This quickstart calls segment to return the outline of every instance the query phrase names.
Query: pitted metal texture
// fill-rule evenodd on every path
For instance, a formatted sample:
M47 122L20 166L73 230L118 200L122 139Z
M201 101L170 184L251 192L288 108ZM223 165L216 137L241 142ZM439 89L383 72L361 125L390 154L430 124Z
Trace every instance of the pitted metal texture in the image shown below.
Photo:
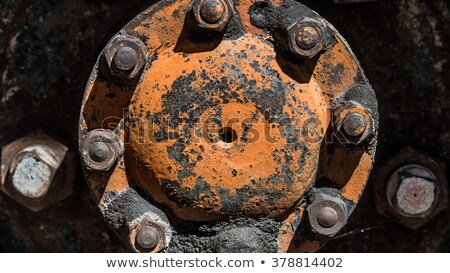
M118 223L117 215L124 215L125 211L145 214L145 207L167 217L172 226L158 229L163 232L173 232L172 242L187 242L183 237L201 241L207 238L231 238L230 243L221 246L220 251L234 251L238 238L251 238L243 235L253 229L258 238L246 243L245 249L257 252L271 249L262 238L271 237L276 241L277 251L315 251L343 226L357 203L366 183L373 163L378 123L377 103L374 92L347 43L328 22L302 4L290 0L261 2L220 0L208 1L160 1L138 16L113 37L101 55L88 83L81 112L80 127L81 147L89 141L91 133L100 130L107 134L116 134L117 142L124 144L124 154L94 146L100 157L113 158L111 167L98 170L89 167L86 149L82 149L86 166L85 175L105 217L110 223ZM157 233L146 237L133 228L124 230L120 224L117 231L124 240L134 245L136 233L143 236L142 243L153 241ZM191 237L182 221L198 227L211 222L223 227ZM141 197L125 202L131 207L115 206L116 199L131 188ZM277 223L276 232L266 232L254 226L268 219ZM173 249L168 240L157 250ZM249 225L226 228L238 220ZM332 193L331 199L319 203L317 196L328 196ZM134 247L138 251L153 251L151 247ZM132 52L123 45L141 45ZM116 70L133 71L133 77ZM309 205L308 222L304 212ZM312 231L302 234L303 226ZM136 69L137 61L146 63Z

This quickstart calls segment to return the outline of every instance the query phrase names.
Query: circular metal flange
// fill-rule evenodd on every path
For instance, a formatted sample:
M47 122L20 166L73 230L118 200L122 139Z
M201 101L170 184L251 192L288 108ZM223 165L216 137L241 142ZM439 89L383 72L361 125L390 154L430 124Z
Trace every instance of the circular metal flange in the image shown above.
M268 3L262 7L275 11L260 20L262 26L278 26L265 29L251 24L251 0L236 7L235 18L223 27L223 36L211 35L195 36L185 11L191 9L191 1L160 1L128 24L120 33L141 39L145 45L148 60L139 82L134 85L118 86L99 76L95 69L87 86L81 113L80 136L83 140L89 132L108 124L116 124L112 128L125 145L124 154L120 156L108 174L92 171L86 172L86 177L103 213L110 223L115 223L114 213L127 206L121 203L111 210L111 205L118 195L133 188L139 188L147 194L141 198L151 206L170 209L170 216L189 223L225 222L235 218L250 219L248 223L265 219L279 223L281 229L272 237L277 237L278 251L313 251L326 241L320 238L297 235L299 225L306 216L303 205L307 191L314 189L318 178L331 180L350 213L359 200L372 166L376 142L366 142L357 149L331 142L332 114L336 101L347 103L355 101L364 107L371 119L377 119L376 101L372 88L362 90L354 101L350 91L356 85L369 85L358 62L345 41L330 24L296 1L284 1L283 5ZM317 60L300 61L285 54L278 54L277 44L267 41L280 38L289 47L286 37L290 24L280 19L292 9L301 10L320 25L333 42L317 51ZM220 20L221 6L213 5L215 9L205 8L203 16L211 16L210 21ZM174 236L178 242L188 233L183 225L176 225ZM305 34L295 42L310 46L309 36ZM324 211L321 223L327 225L327 215L333 219L333 211ZM295 15L287 21L303 22L303 16ZM138 206L132 210L141 213ZM377 121L372 128L375 133Z

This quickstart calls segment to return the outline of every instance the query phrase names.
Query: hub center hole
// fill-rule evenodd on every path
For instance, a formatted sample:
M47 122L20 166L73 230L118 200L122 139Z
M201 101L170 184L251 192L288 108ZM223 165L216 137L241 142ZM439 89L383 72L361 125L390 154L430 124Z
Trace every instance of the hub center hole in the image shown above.
M232 143L236 141L238 136L237 135L236 131L234 130L230 127L223 127L219 132L219 136L220 140L226 143Z

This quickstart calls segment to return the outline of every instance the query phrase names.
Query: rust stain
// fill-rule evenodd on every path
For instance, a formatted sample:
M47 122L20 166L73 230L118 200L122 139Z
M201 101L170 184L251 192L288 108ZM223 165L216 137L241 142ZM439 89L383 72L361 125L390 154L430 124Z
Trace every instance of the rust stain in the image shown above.
M269 34L264 32L264 31L254 26L251 22L249 12L249 8L256 3L261 2L262 1L256 0L238 0L236 1L235 2L235 8L240 17L243 27L248 33L259 35L262 37L267 38L269 37Z
M149 191L155 199L172 207L180 206L186 201L187 212L179 217L190 217L193 207L212 213L218 213L225 210L223 197L242 199L247 195L246 201L239 204L239 208L234 208L232 213L261 214L277 217L294 205L314 179L321 139L326 125L326 111L320 92L308 91L309 86L299 84L284 74L275 59L274 52L270 44L246 36L238 41L223 41L214 51L185 55L168 48L158 53L159 59L154 61L151 68L147 71L132 100L127 127L132 158L137 158L139 164L132 163L128 166L144 166L133 172L142 187ZM222 120L221 126L235 131L237 140L232 143L219 142L211 143L205 138L204 124L210 117ZM315 128L319 133L318 143L311 143L304 139L300 131L304 121L312 118L322 122ZM196 183L208 184L208 196L200 196L192 190ZM298 131L293 135L298 143L288 143L284 135L289 126ZM247 120L252 130L257 135L254 140L244 140ZM267 92L273 92L275 83L279 95L267 96ZM166 196L169 189L171 199L179 204L171 204ZM174 159L170 152L176 150L180 159ZM168 139L158 139L157 133L166 134ZM175 119L183 120L174 126L168 123ZM256 59L266 63L252 64L250 60ZM273 116L263 115L265 110L274 112ZM285 171L292 171L291 177L284 176ZM187 200L182 199L191 194L197 195ZM179 100L177 96L187 96L185 101ZM162 132L154 131L163 128ZM168 105L176 108L168 109ZM267 201L268 195L272 200Z
M101 128L107 128L112 129L118 126L119 123L122 118L124 110L128 104L130 99L130 92L125 91L121 87L105 82L97 82L90 91L88 97L83 113L83 117L86 122L86 127L90 130Z
M358 79L359 66L356 60L340 38L336 37L338 41L332 48L324 53L320 58L314 70L314 77L321 89L326 93L330 100L333 99L356 83Z
M357 204L372 167L373 157L366 152L350 152L338 147L332 152L321 146L331 121L329 108L332 100L360 80L358 63L343 41L337 36L337 43L321 55L311 74L302 66L276 54L272 43L268 42L269 35L251 24L248 9L255 1L236 1L235 7L246 33L237 40L227 39L213 46L185 40L185 16L191 1L181 0L169 5L159 5L151 7L127 26L126 32L142 38L147 48L149 62L141 80L134 90L125 90L113 84L104 82L94 74L86 89L80 125L80 133L104 126L105 120L112 119L112 126L126 143L124 156L109 176L87 173L88 182L97 199L101 201L103 192L120 192L132 186L138 186L145 190L159 203L166 205L181 219L204 221L218 219L228 215L245 215L271 217L284 222L279 234L279 252L315 252L321 245L316 241L303 241L298 248L293 248L292 239L303 213L303 207L296 208L305 191L313 185L317 177L327 177L341 187L343 197ZM124 108L129 108L124 120ZM271 1L278 6L282 1Z
M358 167L354 170L353 174L346 184L342 190L342 195L343 197L356 203L358 202L367 182L373 163L373 157L366 152L362 156Z

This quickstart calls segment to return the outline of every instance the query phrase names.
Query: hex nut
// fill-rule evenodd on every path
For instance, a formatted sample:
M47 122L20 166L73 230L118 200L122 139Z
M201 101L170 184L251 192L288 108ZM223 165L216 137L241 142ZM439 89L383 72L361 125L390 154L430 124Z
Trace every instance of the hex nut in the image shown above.
M437 197L439 191L439 187L436 176L426 167L418 165L406 165L395 170L390 176L387 183L386 193L388 198L389 203L394 210L406 217L422 217L431 212L438 201Z
M378 213L391 219L412 229L416 229L422 226L431 220L447 208L448 204L446 170L445 164L422 152L409 148L405 148L386 161L383 165L375 169L373 179L376 209Z
M66 198L72 194L75 181L76 163L76 158L75 153L69 152L67 147L47 135L43 131L38 130L19 139L7 145L2 148L1 175L1 187L2 191L22 205L35 212L42 210Z
M126 36L119 36L112 40L112 41L105 51L105 56L109 71L112 75L124 79L133 80L141 73L148 59L146 47L140 39L128 35Z
M122 141L118 137L113 131L106 130L100 129L95 129L97 130L90 131L82 142L80 150L81 156L83 162L85 167L89 170L96 171L108 171L117 163L117 159L122 155L124 150Z
M333 115L333 122L334 134L340 143L346 145L360 145L368 142L369 139L375 135L375 131L374 120L371 114L361 105L355 102L347 102L346 104L334 110Z
M287 32L288 33L289 47L290 51L296 55L296 56L308 59L315 57L327 47L326 39L326 26L322 23L318 21L311 18L305 18L290 27Z
M233 15L233 5L231 1L227 0L196 0L192 6L192 10L198 27L204 29L214 31L223 31L230 21Z
M341 199L331 195L323 193L320 193L306 209L310 226L312 231L320 235L330 237L334 235L338 232L344 227L347 222L347 212L345 204Z

